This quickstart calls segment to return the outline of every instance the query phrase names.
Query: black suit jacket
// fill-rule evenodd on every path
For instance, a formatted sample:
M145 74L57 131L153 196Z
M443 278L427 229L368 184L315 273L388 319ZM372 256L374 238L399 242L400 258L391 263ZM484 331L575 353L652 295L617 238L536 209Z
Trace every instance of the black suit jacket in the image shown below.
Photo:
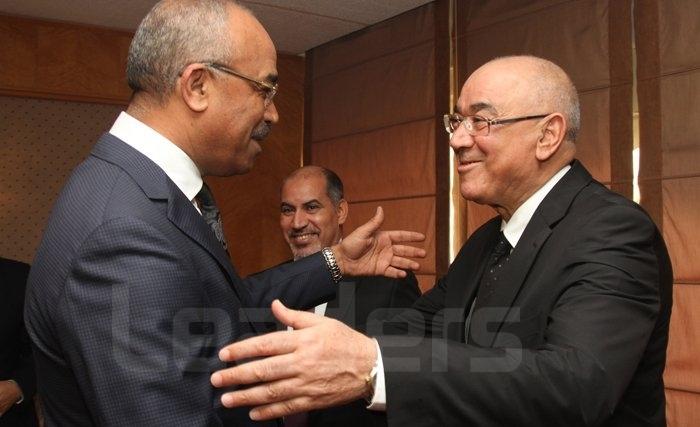
M444 278L401 317L403 329L428 338L411 342L402 337L379 337L386 372L388 424L398 426L468 425L491 426L594 425L617 426L665 426L663 373L671 307L672 270L664 243L652 221L640 207L594 181L580 163L574 162L572 168L542 201L501 272L494 296L483 309L474 312L470 326L474 345L465 344L464 321L477 290L484 265L496 241L501 219L495 218L476 231L465 244Z
M73 173L54 206L29 277L25 318L35 351L39 389L44 401L48 425L86 426L91 425L184 425L191 426L252 425L246 410L224 410L219 403L220 392L213 389L208 378L213 371L223 367L216 354L222 346L257 332L250 316L241 309L248 307L268 307L274 298L283 298L291 307L306 308L335 295L335 286L320 254L273 270L253 279L241 280L210 228L189 201L156 164L109 133L101 138L88 158Z
M370 332L378 332L381 326L377 323L392 317L406 308L410 307L421 294L415 276L412 272L408 272L407 277L403 279L391 279L384 277L361 277L340 284L336 298L328 302L325 315L337 319L363 333L367 331L369 322ZM338 427L351 427L362 426L367 427L387 425L386 413L366 410L367 402L363 399L341 406L308 413L308 423L309 427L333 426Z
M25 287L29 270L29 265L0 257L0 381L11 379L17 382L25 398L21 404L12 406L9 410L0 417L0 427L35 426L36 422L33 400L36 390L36 382L29 338L24 325L23 314Z

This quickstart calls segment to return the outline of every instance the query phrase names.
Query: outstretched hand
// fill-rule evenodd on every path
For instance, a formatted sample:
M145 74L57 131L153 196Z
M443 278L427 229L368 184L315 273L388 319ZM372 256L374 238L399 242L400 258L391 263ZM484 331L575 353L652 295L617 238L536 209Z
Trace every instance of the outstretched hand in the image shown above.
M254 420L272 419L295 413L342 404L368 395L369 390L366 379L376 360L376 344L374 340L359 333L336 320L306 312L287 309L278 299L272 303L272 310L276 318L286 325L293 327L294 331L281 331L251 338L229 345L220 351L219 356L222 361L233 362L254 358L255 360L215 372L210 379L215 388L255 384L249 388L223 394L221 400L224 407L254 406L249 415Z
M332 248L341 272L345 276L366 276L381 275L393 278L402 278L406 276L405 270L415 270L419 269L419 263L408 258L425 258L425 250L411 246L403 245L402 243L423 241L426 237L419 232L401 231L378 231L384 219L383 209L379 206L374 216L371 220L359 227Z

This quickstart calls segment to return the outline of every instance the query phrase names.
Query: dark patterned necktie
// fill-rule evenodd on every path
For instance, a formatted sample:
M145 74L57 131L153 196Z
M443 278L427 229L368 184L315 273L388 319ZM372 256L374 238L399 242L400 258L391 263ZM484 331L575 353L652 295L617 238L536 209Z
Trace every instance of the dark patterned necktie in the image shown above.
M476 297L471 306L465 325L465 333L466 341L469 342L469 332L471 320L473 312L483 307L488 306L489 302L495 291L499 278L499 274L503 267L508 261L512 247L501 230L499 234L498 240L490 256L481 280Z
M216 238L228 253L227 246L224 234L220 212L214 200L212 193L206 183L203 183L203 186L195 198L202 213L203 218L212 230Z

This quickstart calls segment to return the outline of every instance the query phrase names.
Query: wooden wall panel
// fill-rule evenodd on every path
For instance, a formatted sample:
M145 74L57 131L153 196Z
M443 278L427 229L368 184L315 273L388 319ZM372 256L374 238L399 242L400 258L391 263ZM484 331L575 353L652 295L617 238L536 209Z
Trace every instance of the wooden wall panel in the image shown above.
M640 118L640 188L642 205L647 209L663 232L671 257L674 273L674 301L666 370L667 421L669 426L695 426L700 418L700 364L697 356L700 351L700 336L698 326L700 271L697 260L700 255L700 244L696 236L700 221L697 213L700 206L700 141L696 117L700 110L696 92L700 87L700 55L696 47L700 41L699 29L700 3L694 0L646 0L635 2L635 35L637 50L638 95Z
M398 124L434 117L434 85L429 83L435 80L434 67L425 64L432 64L434 53L434 46L430 43L424 44L361 64L356 67L348 68L333 74L316 78L314 83L312 137L315 142Z
M262 144L263 151L259 156L252 171L245 175L223 178L207 178L221 211L225 231L233 262L240 274L247 275L275 265L291 258L290 250L282 236L279 224L280 195L279 190L283 178L301 165L304 100L304 59L298 56L278 55L278 66L280 91L275 98L275 104L279 112L280 120L269 136Z
M34 20L0 15L0 64L0 94L8 95L125 105L129 101L131 92L126 83L125 74L126 57L133 33L78 25Z
M435 194L436 187L434 170L427 166L435 163L435 145L432 141L434 137L435 119L419 121L323 142L312 144L312 154L315 164L331 168L343 178L346 199L353 202ZM374 183L370 187L367 182Z
M673 298L674 302L669 339L666 369L664 377L665 384L667 388L689 392L700 393L700 372L697 368L697 344L700 340L700 311L696 310L700 303L700 286L676 283L674 287Z
M374 202L351 203L349 207L349 214L346 223L346 230L349 231L366 222L373 216L378 206L383 208L385 215L384 223L381 229L388 230L413 230L426 234L426 240L414 246L425 248L427 254L426 258L419 260L421 267L416 273L421 274L435 274L435 235L433 231L435 227L435 196L394 200L389 200Z
M346 184L346 195L351 203L346 232L367 221L379 204L385 208L386 217L384 229L404 229L421 231L428 237L424 245L428 253L419 270L423 291L434 283L434 275L445 271L447 266L448 230L447 197L440 198L440 219L436 220L438 200L437 191L448 187L449 181L444 171L448 169L446 153L449 149L444 135L438 135L437 129L442 129L442 114L449 109L449 50L437 52L438 45L442 48L448 45L447 2L438 2L426 5L314 49L308 53L307 106L305 145L305 158L312 164L324 165L336 171ZM435 268L438 255L441 263L440 269Z

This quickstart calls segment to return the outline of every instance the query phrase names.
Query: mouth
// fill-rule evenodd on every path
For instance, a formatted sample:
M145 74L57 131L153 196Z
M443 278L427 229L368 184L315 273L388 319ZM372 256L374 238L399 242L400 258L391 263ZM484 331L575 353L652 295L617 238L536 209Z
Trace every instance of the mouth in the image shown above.
M318 233L312 232L308 232L304 233L294 233L290 234L290 240L294 242L296 244L305 244L310 242L310 241L318 238Z
M462 173L466 172L471 169L476 165L482 161L474 160L460 160L458 164L458 165L457 169L459 173Z

